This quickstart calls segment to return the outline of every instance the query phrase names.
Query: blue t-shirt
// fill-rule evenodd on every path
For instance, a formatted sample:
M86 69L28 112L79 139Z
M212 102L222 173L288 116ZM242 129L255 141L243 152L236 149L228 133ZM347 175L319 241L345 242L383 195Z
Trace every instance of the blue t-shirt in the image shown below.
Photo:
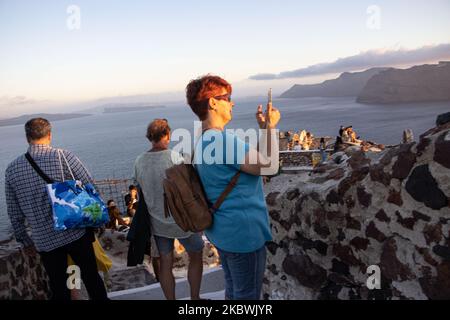
M262 180L260 176L256 176L241 172L237 184L213 216L213 225L204 232L213 245L225 251L240 253L247 253L260 249L268 241L272 240L267 210L262 185ZM211 129L204 133L202 139L195 148L195 166L199 175L209 201L213 205L232 178L240 168L249 149L249 145L234 134Z

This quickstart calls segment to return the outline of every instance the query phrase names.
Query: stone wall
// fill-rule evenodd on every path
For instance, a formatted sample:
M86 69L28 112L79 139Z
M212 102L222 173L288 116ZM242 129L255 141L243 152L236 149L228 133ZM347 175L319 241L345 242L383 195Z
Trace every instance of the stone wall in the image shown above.
M309 153L291 152L288 152L284 153L280 153L279 157L280 163L283 167L300 166L312 166L312 153L313 152Z
M24 254L17 242L11 239L0 243L0 299L24 300L29 299L37 300L48 299L50 295L47 275L40 261L39 256L31 257ZM140 287L155 283L154 272L148 256L145 255L144 264L133 267L127 267L127 255L129 243L126 239L126 233L107 230L99 238L100 243L112 261L112 268L104 278L106 287L109 292ZM180 244L174 252L174 276L178 278L187 276L188 255ZM203 254L203 261L205 269L219 265L218 253L211 244L207 241ZM82 299L88 298L84 285L78 297Z
M334 159L341 159L341 164L334 163L318 166L311 175L305 174L298 176L283 175L273 178L265 188L274 239L268 246L268 262L263 286L264 298L269 299L450 299L450 122L430 130L421 137L419 143L409 143L375 154L349 149L347 156L334 155ZM367 268L372 265L379 266L381 277L381 289L368 290L366 283L368 277Z
M47 299L49 290L47 275L40 262L39 256L31 257L24 254L19 245L14 240L0 244L0 299L9 299L38 300Z

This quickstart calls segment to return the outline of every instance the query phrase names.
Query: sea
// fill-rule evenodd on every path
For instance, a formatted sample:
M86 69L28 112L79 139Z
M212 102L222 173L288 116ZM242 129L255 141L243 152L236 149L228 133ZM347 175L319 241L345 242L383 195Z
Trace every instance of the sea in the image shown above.
M131 178L134 161L139 154L149 149L150 145L145 136L147 126L154 118L167 118L172 130L183 128L193 132L196 117L186 104L180 103L152 110L121 113L97 113L87 117L53 122L53 146L70 150L80 158L96 180ZM424 132L434 126L437 115L450 111L450 102L428 103L413 103L382 105L370 105L356 103L354 98L322 98L274 99L273 105L281 111L280 130L300 130L304 129L313 133L315 137L324 136L336 137L340 125L351 126L362 139L393 146L401 142L403 129L412 129L416 140ZM12 234L12 230L7 213L4 189L4 173L8 164L21 154L25 153L28 146L25 138L23 125L0 127L0 241L8 238ZM256 98L236 99L233 111L233 119L226 127L232 129L241 129L257 128L255 114L257 106L265 103L264 97Z

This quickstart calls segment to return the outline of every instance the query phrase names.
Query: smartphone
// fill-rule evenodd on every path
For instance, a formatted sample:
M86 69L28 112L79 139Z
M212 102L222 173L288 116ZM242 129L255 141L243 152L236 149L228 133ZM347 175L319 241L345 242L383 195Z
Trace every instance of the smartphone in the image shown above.
M270 88L268 92L268 104L272 105L272 88Z

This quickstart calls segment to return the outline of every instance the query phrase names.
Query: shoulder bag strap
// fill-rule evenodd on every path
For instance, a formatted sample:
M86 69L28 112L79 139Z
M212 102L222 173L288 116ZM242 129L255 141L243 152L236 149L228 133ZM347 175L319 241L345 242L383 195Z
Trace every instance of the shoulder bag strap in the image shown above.
M60 149L57 150L60 163L62 174L64 175L63 170L63 168L61 162L61 154L65 162L67 167L68 167L70 174L72 178L72 180L76 180L71 169L69 164L65 156L63 151ZM64 176L63 177L63 182L64 180Z
M52 179L41 170L41 169L36 163L29 153L27 152L25 155L26 158L30 164L33 168L46 183L49 184L54 183L54 180Z

